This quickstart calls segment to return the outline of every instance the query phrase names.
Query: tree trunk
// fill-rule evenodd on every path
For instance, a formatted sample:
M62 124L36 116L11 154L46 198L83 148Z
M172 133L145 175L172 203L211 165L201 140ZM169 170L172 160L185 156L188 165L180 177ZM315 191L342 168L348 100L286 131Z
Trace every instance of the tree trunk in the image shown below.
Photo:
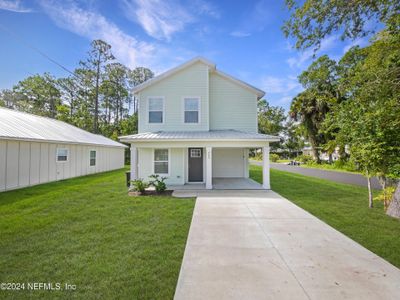
M95 104L94 121L94 125L93 123L94 129L94 133L98 133L98 116L99 98L99 86L100 68L100 58L101 54L100 51L99 51L97 63L96 77L95 94Z
M373 208L373 196L371 186L371 178L368 171L366 171L367 180L368 186L368 190L369 204L369 208Z
M329 163L332 164L333 162L333 156L331 152L329 155Z
M388 208L386 212L387 214L388 215L392 217L399 218L400 220L400 180L397 185L397 187L392 199L391 203L390 203Z

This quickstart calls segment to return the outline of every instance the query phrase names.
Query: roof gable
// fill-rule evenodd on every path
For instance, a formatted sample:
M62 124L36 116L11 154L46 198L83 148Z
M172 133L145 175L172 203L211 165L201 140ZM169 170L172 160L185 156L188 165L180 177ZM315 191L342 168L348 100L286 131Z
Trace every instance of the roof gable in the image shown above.
M247 83L221 71L216 69L216 65L210 61L204 58L200 57L196 57L189 61L159 75L137 86L132 90L137 93L156 83L161 81L191 66L196 63L201 63L209 67L210 71L214 72L225 79L230 81L256 94L258 98L264 97L265 92Z

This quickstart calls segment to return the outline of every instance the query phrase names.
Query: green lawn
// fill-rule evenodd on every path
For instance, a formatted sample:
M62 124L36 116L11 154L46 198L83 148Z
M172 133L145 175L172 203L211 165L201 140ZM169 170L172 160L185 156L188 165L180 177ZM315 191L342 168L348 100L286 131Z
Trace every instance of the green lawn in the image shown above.
M368 203L367 188L350 185L335 183L330 181L272 169L271 172L271 188L283 196L314 215L325 222L398 267L400 267L400 221L385 215L382 203L375 203L375 208L369 210ZM250 166L250 177L259 182L262 182L262 169L258 166Z
M9 298L19 299L28 297L38 298L123 299L172 299L175 289L194 206L194 199L180 199L169 197L129 197L124 182L124 170L110 172L8 192L0 193L0 282L16 282L20 283L37 282L71 284L76 285L76 291L0 291L0 299Z
M314 163L312 164L301 164L301 167L307 168L318 169L326 170L330 171L343 172L357 174L362 174L361 172L350 169L345 167L346 166L340 167L339 167L334 164L322 163L320 164Z

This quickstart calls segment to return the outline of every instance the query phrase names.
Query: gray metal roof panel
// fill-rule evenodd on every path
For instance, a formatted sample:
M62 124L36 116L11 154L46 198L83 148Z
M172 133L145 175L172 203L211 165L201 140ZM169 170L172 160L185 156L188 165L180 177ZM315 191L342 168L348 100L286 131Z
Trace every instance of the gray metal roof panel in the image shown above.
M45 117L38 116L5 108L0 108L0 139L5 139L28 140L44 142L66 143L81 144L107 146L114 147L125 147L127 146L100 135L93 134L77 127L61 121Z
M121 141L146 141L169 140L258 140L279 141L279 137L264 134L256 133L246 132L235 130L212 130L208 131L168 131L148 132L132 135L118 137Z

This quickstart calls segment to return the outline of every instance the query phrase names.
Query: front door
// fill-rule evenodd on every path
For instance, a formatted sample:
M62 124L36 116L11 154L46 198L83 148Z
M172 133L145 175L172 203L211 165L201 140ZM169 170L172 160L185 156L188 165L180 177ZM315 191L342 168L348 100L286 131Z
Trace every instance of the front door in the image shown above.
M188 151L188 181L191 182L202 182L203 180L203 149L201 148L189 148Z

